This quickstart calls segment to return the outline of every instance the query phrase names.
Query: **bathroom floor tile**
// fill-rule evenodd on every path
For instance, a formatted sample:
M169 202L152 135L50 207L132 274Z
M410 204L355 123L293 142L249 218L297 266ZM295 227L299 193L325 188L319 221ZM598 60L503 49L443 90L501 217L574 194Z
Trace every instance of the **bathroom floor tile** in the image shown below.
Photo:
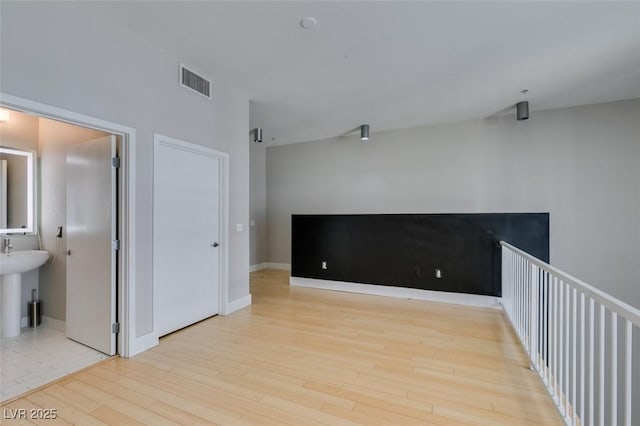
M7 400L71 373L80 370L108 357L104 354L66 338L64 332L44 326L36 329L24 328L18 337L0 340L0 402Z

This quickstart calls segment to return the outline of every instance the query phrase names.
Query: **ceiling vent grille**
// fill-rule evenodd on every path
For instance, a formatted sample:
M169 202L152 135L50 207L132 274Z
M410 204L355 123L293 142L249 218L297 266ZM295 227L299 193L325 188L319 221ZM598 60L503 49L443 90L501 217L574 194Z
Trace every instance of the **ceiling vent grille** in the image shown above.
M184 87L197 93L207 98L207 99L211 99L211 81L180 64L180 84Z

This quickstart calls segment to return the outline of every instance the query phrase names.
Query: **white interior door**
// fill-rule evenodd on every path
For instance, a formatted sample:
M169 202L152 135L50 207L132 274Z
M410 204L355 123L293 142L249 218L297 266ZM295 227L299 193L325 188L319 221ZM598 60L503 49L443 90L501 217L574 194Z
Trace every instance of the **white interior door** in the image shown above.
M219 313L220 267L220 159L212 150L178 141L165 139L157 136L154 148L153 260L154 304L154 327L161 336Z
M116 154L116 139L113 135L72 146L67 152L67 218L66 229L68 256L67 261L66 334L70 338L112 356L116 351L116 334L112 332L112 324L116 322L116 252L113 247L113 242L116 238L116 170L113 166L112 159Z

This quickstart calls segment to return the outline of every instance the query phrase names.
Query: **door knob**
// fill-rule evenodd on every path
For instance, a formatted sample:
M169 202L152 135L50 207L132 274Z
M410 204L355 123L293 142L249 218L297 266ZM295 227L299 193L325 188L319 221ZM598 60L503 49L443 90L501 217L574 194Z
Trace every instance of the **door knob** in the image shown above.
M219 243L218 242L213 242L215 243L211 244L212 248L213 246L214 248L219 246Z

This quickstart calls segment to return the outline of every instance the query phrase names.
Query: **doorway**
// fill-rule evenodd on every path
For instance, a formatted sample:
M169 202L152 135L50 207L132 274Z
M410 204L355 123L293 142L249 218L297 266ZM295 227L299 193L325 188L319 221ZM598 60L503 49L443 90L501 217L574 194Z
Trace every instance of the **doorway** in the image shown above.
M7 211L12 220L1 231L12 243L11 253L4 253L8 260L15 252L38 250L47 254L48 260L38 268L20 273L21 298L16 303L22 328L2 339L3 384L0 399L5 400L116 354L116 330L111 327L116 321L117 256L112 243L118 234L118 182L112 160L121 138L103 131L70 124L24 111L8 109L11 118L0 126L0 143L4 151L31 153L34 160L27 168L10 158L11 179L7 181ZM104 174L83 150L107 143L101 161ZM107 279L106 290L110 297L86 291L91 284ZM108 218L102 228L106 229L106 236L99 238L88 230L95 229L95 218ZM79 275L75 265L91 266L91 274ZM74 315L78 308L86 310L89 301L96 304L84 315ZM95 336L107 336L107 345L92 340ZM37 305L37 318L28 308L32 304ZM84 335L76 333L78 326L89 331ZM113 313L106 317L97 315L100 311ZM33 202L19 203L26 196ZM81 249L78 240L84 240L85 248ZM78 221L79 215L91 221ZM85 170L85 175L77 173L78 168ZM96 265L104 265L101 271Z
M117 136L120 141L120 179L118 183L118 208L119 225L118 229L120 244L117 258L118 266L117 305L117 354L126 358L144 351L158 344L157 336L153 333L137 332L136 297L136 221L136 129L127 126L45 104L2 92L0 92L0 106L28 114L76 125Z
M154 328L161 336L223 312L223 258L226 251L226 239L224 235L224 187L227 158L226 154L204 147L156 134L154 140L153 276L154 284Z

